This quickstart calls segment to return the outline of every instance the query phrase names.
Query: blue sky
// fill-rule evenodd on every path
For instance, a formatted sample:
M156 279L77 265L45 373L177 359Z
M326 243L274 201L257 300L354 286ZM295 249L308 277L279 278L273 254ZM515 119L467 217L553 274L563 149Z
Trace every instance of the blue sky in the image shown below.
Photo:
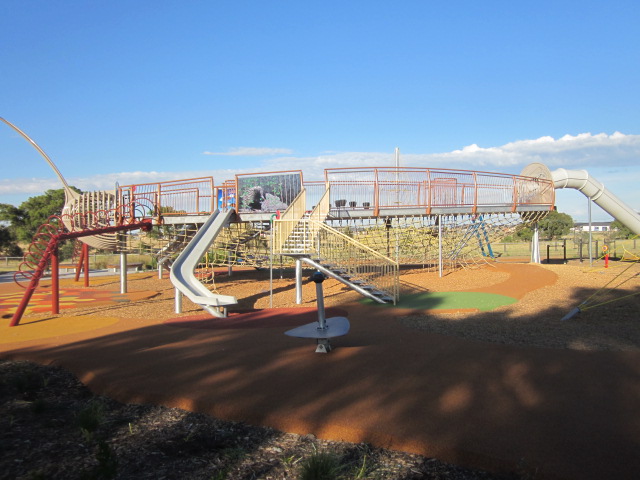
M640 3L636 1L486 1L311 2L275 1L40 1L4 0L0 5L0 115L24 130L48 153L70 183L84 190L109 189L116 185L212 175L219 184L239 173L302 168L306 179L319 179L324 168L344 166L392 166L395 146L400 148L402 165L518 173L530 162L543 162L551 168L585 169L635 210L640 210L640 28ZM5 125L0 123L0 203L16 203L60 184L37 152ZM558 192L558 209L586 221L587 199L574 190ZM593 220L609 220L609 215L594 206Z

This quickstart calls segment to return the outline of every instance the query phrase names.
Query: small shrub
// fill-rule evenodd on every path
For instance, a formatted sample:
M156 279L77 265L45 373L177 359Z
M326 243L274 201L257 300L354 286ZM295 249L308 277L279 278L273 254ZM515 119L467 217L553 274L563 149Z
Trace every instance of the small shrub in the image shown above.
M99 427L103 420L104 410L103 406L100 402L92 401L84 408L78 412L77 419L77 423L81 430L84 430L90 433L94 432Z
M337 456L333 454L324 452L319 452L313 454L302 462L300 480L333 480L337 478L340 473L341 468L339 460Z
M96 470L98 478L115 478L117 471L117 458L114 453L106 442L102 441L98 444L98 448L96 454L96 459L98 463Z

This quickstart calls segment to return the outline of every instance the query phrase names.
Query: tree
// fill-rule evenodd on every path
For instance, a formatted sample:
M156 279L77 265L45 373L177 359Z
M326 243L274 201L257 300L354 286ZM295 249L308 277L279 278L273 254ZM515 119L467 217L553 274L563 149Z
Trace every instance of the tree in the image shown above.
M626 239L633 238L636 234L628 227L624 224L618 220L615 220L611 225L611 230L617 229L616 238L621 238Z
M541 235L547 238L552 239L559 238L570 233L571 229L574 225L572 217L567 214L558 212L554 210L549 213L544 219L539 222L539 227Z
M55 190L48 190L42 195L29 198L18 207L8 204L0 204L0 221L8 222L8 226L3 227L6 231L0 239L0 250L8 252L20 252L19 243L30 243L41 224L45 224L51 215L61 215L65 200L64 188ZM78 188L70 187L77 192L82 193ZM4 254L10 256L15 256L8 253Z
M17 244L15 237L12 233L9 227L5 226L0 226L0 256L4 256L15 257L22 256L23 253L21 248Z
M50 216L55 215L60 215L64 206L65 198L64 188L63 189L48 190L42 195L31 197L18 207L6 204L0 204L0 220L6 221L10 223L9 229L14 233L17 242L30 242L38 229L42 224L46 223ZM74 187L70 187L80 193L82 192Z

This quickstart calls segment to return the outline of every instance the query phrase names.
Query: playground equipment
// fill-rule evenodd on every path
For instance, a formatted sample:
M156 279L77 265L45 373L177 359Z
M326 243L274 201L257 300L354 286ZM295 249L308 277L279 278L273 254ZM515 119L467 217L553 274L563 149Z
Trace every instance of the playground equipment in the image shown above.
M318 316L318 321L289 330L285 334L292 337L316 339L317 344L316 353L327 353L331 351L330 339L340 336L346 335L350 329L350 323L346 317L337 317L325 318L324 297L322 284L326 277L322 272L318 271L311 276L311 280L316 284L316 289Z
M635 233L640 235L640 215L606 188L603 184L594 178L585 170L566 170L562 168L557 169L552 172L545 165L538 163L532 163L523 170L522 174L543 180L551 180L555 189L571 188L579 191L613 217L625 225Z
M220 231L231 219L235 215L235 211L231 209L224 213L216 209L207 221L180 254L171 267L170 276L171 281L178 291L187 296L191 301L200 306L205 310L215 316L223 318L227 316L226 306L238 303L235 297L215 294L206 288L194 275L194 271L200 260L206 253Z
M37 264L29 275L23 270L16 273L30 279L20 303L12 318L10 326L18 325L27 306L40 281L49 262L51 259L52 285L52 314L59 314L58 252L58 246L59 242L67 239L80 238L92 235L109 234L120 231L135 230L147 230L151 228L150 222L145 221L128 224L77 231L65 232L53 222L44 225L49 228L41 228L44 233L39 234L31 245L37 247L34 251L30 248L30 260L25 260L21 265L27 265L36 258L35 252L39 255ZM45 245L44 239L47 239Z
M620 288L627 282L640 274L639 272L634 273L631 269L640 263L637 259L636 261L632 262L616 275L612 279L565 315L561 320L564 321L571 319L583 311L609 304L628 298L639 295L640 291L635 292L623 295L614 295L614 291Z
M92 231L78 238L96 248L119 253L126 266L126 252L135 247L130 237L110 227L150 222L158 233L159 241L140 235L139 246L157 257L158 265L171 268L171 279L176 289L215 316L226 316L226 306L236 304L234 297L212 294L192 273L205 255L209 264L272 267L274 255L280 257L282 265L296 266L296 302L301 303L302 264L306 265L380 303L397 302L399 295L399 265L417 265L429 268L472 268L496 257L492 244L524 225L534 225L533 261L540 261L534 226L554 208L556 188L576 188L637 233L640 229L640 217L584 171L557 170L552 173L543 164L530 164L518 175L460 170L402 167L377 167L326 169L324 181L305 182L300 170L236 175L236 179L216 186L211 177L164 182L118 186L115 190L79 194L71 189L48 156L23 132L6 120L1 119L33 145L54 170L65 188L66 201L61 220L69 232ZM45 249L39 246L25 263L32 269L39 264ZM284 210L280 218L273 220L274 212Z

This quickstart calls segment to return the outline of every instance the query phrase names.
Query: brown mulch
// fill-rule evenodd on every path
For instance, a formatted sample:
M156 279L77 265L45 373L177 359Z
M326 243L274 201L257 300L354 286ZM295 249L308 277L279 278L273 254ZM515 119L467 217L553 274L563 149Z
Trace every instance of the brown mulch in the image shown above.
M95 397L65 370L22 362L0 361L0 478L183 478L274 479L299 478L305 463L319 452L329 452L340 466L337 478L415 479L422 478L464 479L535 478L526 465L509 477L460 467L416 455L375 448L369 445L326 441L233 422L224 422L204 415L159 406L122 404L104 397ZM489 312L473 313L396 312L405 327L488 342L545 348L588 350L640 351L640 268L637 264L623 274L628 265L620 264L606 270L596 265L572 264L562 265L523 266L531 277L538 270L555 275L556 281L527 292L519 286L518 302ZM315 307L315 284L305 279L302 305L296 305L292 271L275 269L271 280L268 271L236 270L229 276L220 271L210 289L239 298L238 309ZM130 276L129 291L152 290L159 293L151 299L97 308L87 307L63 311L63 316L100 314L141 321L152 316L160 322L199 314L203 311L184 298L182 314L174 313L174 289L167 278L157 279L155 272ZM416 269L401 272L401 293L448 291L490 290L509 295L509 273L497 266L453 271L440 278L437 273ZM326 307L336 307L359 300L359 295L332 279L323 283ZM92 288L118 290L118 277L92 278ZM575 318L560 321L573 307L590 298L594 299ZM91 430L80 425L88 411L99 418Z
M488 342L524 346L581 350L640 351L640 264L614 262L607 270L597 263L591 266L577 262L569 265L515 265L525 272L514 281L510 273L499 264L487 264L477 268L446 272L444 276L420 269L409 269L401 272L401 295L419 292L483 291L516 297L518 302L489 312L473 313L466 311L443 313L399 310L395 313L407 327ZM303 304L295 304L294 273L290 270L274 269L273 279L269 279L269 272L250 269L236 270L228 277L225 269L219 271L209 288L221 294L235 296L239 303L230 310L309 307L316 307L315 284L306 278L303 283ZM159 280L154 272L131 277L130 290L152 290L159 293L152 299L104 308L65 310L64 315L98 313L129 319L145 319L151 315L159 320L201 314L202 310L187 299L183 300L183 314L174 314L174 289L167 278ZM361 296L335 280L329 279L323 283L325 307L336 307L361 300ZM118 277L92 279L93 288L118 289ZM569 321L560 320L584 300L588 301L579 314ZM556 278L550 283L535 280L537 274L547 277L550 272ZM307 278L312 272L304 271Z
M123 404L102 396L95 396L71 374L61 368L37 365L29 362L0 360L0 479L227 479L232 480L301 478L306 464L322 455L327 455L335 462L336 470L333 476L305 478L374 479L410 479L433 478L457 480L489 480L525 478L517 474L499 475L460 467L417 455L377 448L364 444L324 441L310 435L297 435L235 422L222 421L205 415L172 408L150 405Z

